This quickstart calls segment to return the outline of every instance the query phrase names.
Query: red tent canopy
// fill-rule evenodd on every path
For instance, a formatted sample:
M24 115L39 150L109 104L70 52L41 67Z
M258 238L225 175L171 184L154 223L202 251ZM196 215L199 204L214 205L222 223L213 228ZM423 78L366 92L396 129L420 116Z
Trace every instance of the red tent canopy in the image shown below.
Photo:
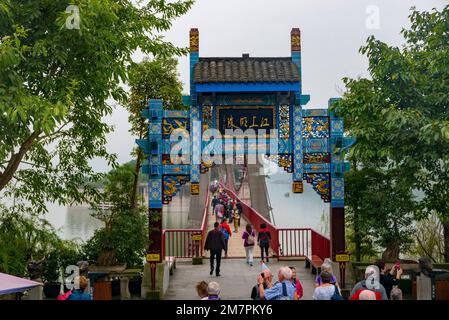
M11 293L24 292L22 291L38 286L43 284L41 283L10 275L4 273L0 273L0 295L11 294Z

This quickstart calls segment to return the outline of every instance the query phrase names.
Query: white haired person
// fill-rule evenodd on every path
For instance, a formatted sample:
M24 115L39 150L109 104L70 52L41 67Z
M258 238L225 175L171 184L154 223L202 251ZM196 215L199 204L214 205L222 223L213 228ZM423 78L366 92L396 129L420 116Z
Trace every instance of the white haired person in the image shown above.
M332 260L328 258L326 258L321 266L321 272L326 272L330 274L331 276L331 278L330 283L338 286L338 282L337 279L333 273ZM321 273L317 275L317 276L315 279L315 283L316 287L318 287L322 285L322 282Z
M365 271L365 279L357 283L353 288L351 292L351 300L358 300L358 297L363 290L370 290L376 293L380 294L381 300L389 300L385 290L383 286L380 282L380 275L379 268L374 265L369 265Z
M208 285L207 291L208 293L208 300L221 300L219 294L220 296L220 287L218 283L216 282L210 282Z
M295 292L295 287L293 287L291 283L292 271L288 266L284 266L279 269L278 274L278 281L270 288L264 289L264 280L259 273L258 279L259 287L259 292L261 300L294 300Z

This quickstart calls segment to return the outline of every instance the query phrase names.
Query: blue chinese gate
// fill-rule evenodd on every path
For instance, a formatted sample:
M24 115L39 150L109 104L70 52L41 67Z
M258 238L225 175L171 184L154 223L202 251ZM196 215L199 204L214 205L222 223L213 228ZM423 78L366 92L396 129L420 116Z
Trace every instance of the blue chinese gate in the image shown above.
M151 237L152 243L148 252L147 261L156 263L161 261L161 221L163 204L167 204L183 184L189 182L192 196L199 195L200 174L206 172L214 162L227 156L233 156L263 153L286 171L292 174L292 192L302 193L304 180L310 184L324 201L330 203L331 239L332 257L345 250L344 231L344 172L349 171L349 164L342 159L343 151L354 142L352 138L344 137L344 122L327 109L303 109L311 97L302 93L300 29L291 30L291 56L286 58L253 58L246 54L239 58L199 58L199 33L197 29L190 29L190 96L185 96L183 100L189 111L172 111L163 109L163 101L151 99L147 108L142 115L150 121L148 139L136 141L148 156L148 161L143 167L143 172L149 174L149 212L152 230ZM225 130L241 130L241 136L235 135L230 141ZM330 106L338 99L329 99ZM178 158L179 162L173 163L173 156Z

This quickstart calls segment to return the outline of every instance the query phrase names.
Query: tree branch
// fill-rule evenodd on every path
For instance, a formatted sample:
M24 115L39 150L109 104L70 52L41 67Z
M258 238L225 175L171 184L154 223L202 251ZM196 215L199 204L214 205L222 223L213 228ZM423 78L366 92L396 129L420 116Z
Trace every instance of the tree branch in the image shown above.
M25 164L38 168L46 169L46 167L44 166L38 165L38 164L25 161L21 161L21 163Z
M0 192L8 184L17 170L20 163L25 155L33 145L39 137L40 131L35 131L23 142L18 152L12 155L8 162L8 164L4 171L0 176Z
M66 133L61 131L65 128L64 127L70 122L65 122L64 124L55 131L47 135L44 135L38 138L37 141L41 141L48 138L53 138L55 137L62 132L62 133Z
M419 236L416 237L416 238L418 242L418 243L426 255L427 256L434 262L432 263L437 263L437 262L434 257L430 254L428 252L424 247L420 239L419 240Z

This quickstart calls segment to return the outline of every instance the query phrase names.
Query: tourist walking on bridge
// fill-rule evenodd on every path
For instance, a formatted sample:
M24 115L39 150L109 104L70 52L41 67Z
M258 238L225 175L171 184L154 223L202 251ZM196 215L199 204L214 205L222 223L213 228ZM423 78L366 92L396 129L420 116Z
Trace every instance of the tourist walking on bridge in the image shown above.
M240 217L238 213L238 211L234 206L233 212L233 216L234 232L237 233L238 233L238 228L240 224Z
M240 202L236 202L236 205L235 205L238 211L239 217L241 218L241 217L243 210L242 206ZM241 219L240 220L239 218L239 222L238 226L240 226L240 223Z
M214 222L214 229L208 232L207 238L206 238L204 250L210 250L210 275L212 275L214 271L214 260L216 257L216 266L215 268L216 276L220 276L220 267L222 251L226 247L223 233L220 230L220 226L218 222Z
M246 226L246 230L244 231L242 235L242 239L244 239L244 243L243 244L245 249L246 255L246 263L250 265L251 266L253 266L253 251L255 243L255 233L253 229L251 224L247 224Z
M271 239L271 235L270 232L265 223L260 224L260 229L258 234L258 238L257 240L261 250L261 261L264 261L264 250L265 252L266 258L266 262L269 262L269 257L268 252Z
M225 242L225 258L229 257L228 256L228 247L229 239L232 235L232 232L230 227L228 223L226 218L224 218L222 223L220 226L220 231L223 233Z

